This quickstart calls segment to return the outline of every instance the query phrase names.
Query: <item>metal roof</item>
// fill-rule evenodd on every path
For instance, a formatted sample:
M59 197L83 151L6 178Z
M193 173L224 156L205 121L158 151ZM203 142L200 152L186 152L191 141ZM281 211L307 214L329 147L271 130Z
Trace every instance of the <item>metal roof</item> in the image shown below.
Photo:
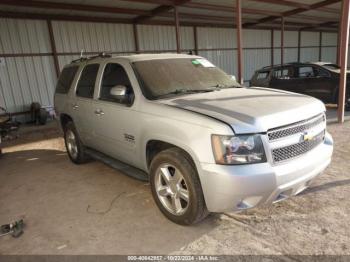
M113 0L35 0L31 1L19 0L0 0L0 17L16 17L61 20L101 21L121 23L160 24L171 24L173 20L173 5L178 6L180 22L184 25L214 26L235 27L235 1L231 0ZM250 28L280 28L280 17L284 16L285 29L299 29L337 31L341 8L341 0L243 0L242 5L242 19L243 27Z

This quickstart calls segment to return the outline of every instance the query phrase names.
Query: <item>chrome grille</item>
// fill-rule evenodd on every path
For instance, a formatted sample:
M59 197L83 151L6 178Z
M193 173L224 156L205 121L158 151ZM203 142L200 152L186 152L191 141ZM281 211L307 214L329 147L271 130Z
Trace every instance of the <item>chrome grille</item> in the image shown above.
M272 150L272 154L274 162L278 162L290 159L301 155L313 149L321 143L323 142L325 135L325 131L323 131L317 135L311 140L305 141L295 144L275 149Z
M299 133L301 133L312 128L317 126L326 120L324 114L320 114L310 119L305 120L285 127L273 129L269 131L268 132L268 137L269 141L277 140L278 139L289 136Z

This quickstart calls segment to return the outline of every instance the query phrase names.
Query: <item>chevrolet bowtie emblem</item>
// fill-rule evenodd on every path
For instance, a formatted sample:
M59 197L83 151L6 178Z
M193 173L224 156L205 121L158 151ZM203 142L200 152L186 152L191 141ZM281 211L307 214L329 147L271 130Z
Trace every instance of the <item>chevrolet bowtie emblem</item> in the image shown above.
M313 139L314 137L314 135L307 133L309 132L304 132L302 138L303 136L303 140L305 141L309 141Z

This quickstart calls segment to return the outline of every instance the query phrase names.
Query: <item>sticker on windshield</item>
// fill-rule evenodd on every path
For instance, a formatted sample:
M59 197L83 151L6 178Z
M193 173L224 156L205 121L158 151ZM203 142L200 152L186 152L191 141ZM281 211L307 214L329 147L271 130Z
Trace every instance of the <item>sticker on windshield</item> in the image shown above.
M216 66L212 64L212 63L205 59L194 59L196 60L192 60L192 64L197 65L202 65L204 67L211 68L209 67L214 67Z

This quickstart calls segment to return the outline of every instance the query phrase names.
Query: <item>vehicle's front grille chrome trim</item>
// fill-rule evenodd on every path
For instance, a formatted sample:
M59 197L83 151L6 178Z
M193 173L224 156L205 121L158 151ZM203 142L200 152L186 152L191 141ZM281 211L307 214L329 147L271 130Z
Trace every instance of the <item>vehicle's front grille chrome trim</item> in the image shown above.
M319 114L319 115L303 121L295 123L294 124L269 130L268 133L268 137L269 141L273 141L279 139L299 133L301 133L310 129L317 126L326 121L325 116L325 114Z
M325 138L326 119L325 114L320 114L313 117L290 125L269 130L267 134L271 147L272 160L274 163L278 163L286 161L300 156L310 151L323 142ZM289 141L295 139L297 140L294 143L286 145L282 145L284 141ZM298 139L298 134L300 134L300 139ZM275 147L280 143L280 146ZM311 134L316 134L310 136L310 132Z

